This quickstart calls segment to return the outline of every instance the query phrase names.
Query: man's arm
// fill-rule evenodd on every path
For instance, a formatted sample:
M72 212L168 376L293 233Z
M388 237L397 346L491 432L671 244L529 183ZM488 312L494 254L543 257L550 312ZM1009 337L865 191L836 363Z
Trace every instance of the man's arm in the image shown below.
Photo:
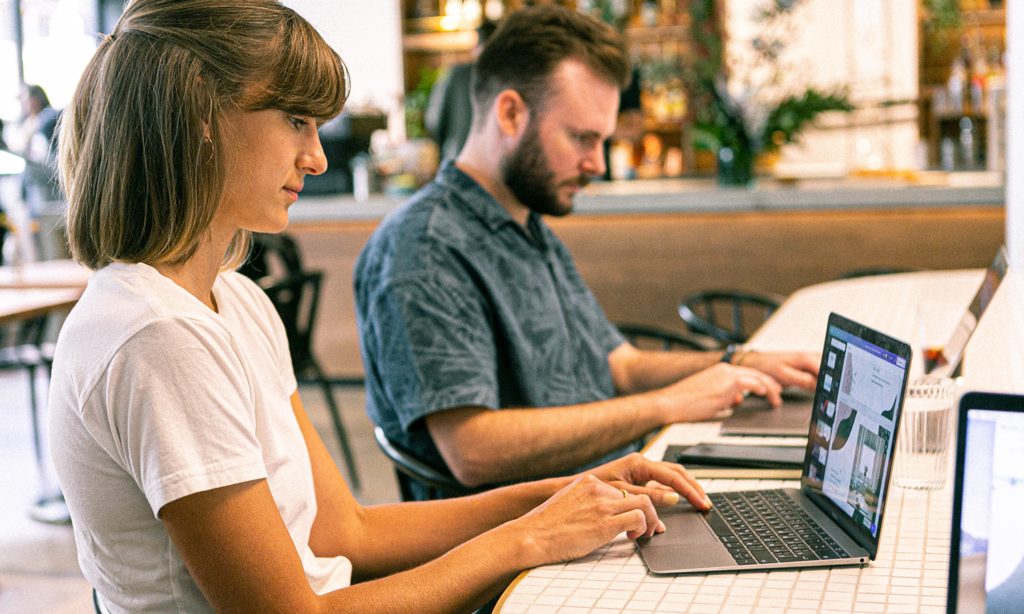
M620 394L632 394L662 387L686 378L717 363L723 358L724 352L672 351L652 351L640 350L628 343L624 343L609 354L608 360L616 390ZM756 369L770 376L784 387L795 386L809 390L814 389L821 356L804 353L767 353L740 351L732 357L732 364Z
M491 410L478 407L455 408L431 414L425 418L430 434L449 467L460 482L473 486L502 481L519 480L562 472L595 460L636 440L648 432L669 423L707 419L739 402L746 392L767 396L777 404L781 387L772 379L758 370L719 363L690 377L659 390L597 402L563 407Z

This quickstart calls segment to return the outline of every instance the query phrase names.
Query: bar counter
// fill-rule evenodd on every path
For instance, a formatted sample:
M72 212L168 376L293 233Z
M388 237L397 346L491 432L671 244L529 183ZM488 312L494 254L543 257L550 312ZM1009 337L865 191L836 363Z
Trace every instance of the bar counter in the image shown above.
M1005 203L1005 189L998 174L980 172L976 173L937 173L917 174L918 181L891 179L813 179L796 181L760 180L753 189L718 187L713 179L671 179L605 182L594 182L577 197L574 209L575 214L629 214L633 213L730 212L875 208L896 207L940 207L974 205L988 205L1002 207ZM291 209L292 223L343 220L363 220L380 219L403 202L405 197L392 197L376 194L361 202L348 195L326 196L304 196Z
M986 267L1005 238L1004 191L997 176L983 173L919 174L917 183L884 177L843 180L761 181L755 189L717 187L712 179L661 180L593 183L578 196L573 215L546 221L571 250L581 273L612 321L660 326L674 331L685 328L675 309L683 296L701 289L724 288L787 295L803 287L835 279L855 270L880 267L942 270ZM330 376L361 377L352 292L352 268L360 249L382 218L404 200L376 195L361 203L350 196L303 196L291 209L289 231L299 240L307 267L326 271L314 348Z

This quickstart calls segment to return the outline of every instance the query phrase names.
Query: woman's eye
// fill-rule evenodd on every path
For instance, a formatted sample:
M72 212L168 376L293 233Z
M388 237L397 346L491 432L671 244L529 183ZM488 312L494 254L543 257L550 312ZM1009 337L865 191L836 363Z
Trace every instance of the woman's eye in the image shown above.
M292 123L295 128L300 128L308 124L307 121L298 117L289 117L289 119Z

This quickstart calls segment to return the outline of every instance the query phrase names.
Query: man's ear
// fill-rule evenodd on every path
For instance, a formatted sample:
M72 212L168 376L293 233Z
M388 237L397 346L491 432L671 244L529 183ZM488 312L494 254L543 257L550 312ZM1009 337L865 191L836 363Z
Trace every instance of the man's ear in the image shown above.
M505 136L515 139L522 135L530 120L530 111L520 94L514 90L508 89L499 93L495 99L494 106L498 124L501 131Z

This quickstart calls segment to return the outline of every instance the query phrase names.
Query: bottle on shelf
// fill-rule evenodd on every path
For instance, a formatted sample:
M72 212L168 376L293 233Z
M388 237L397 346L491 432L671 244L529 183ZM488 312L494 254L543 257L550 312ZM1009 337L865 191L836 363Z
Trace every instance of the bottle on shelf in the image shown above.
M950 76L947 82L948 98L951 112L959 114L963 112L964 88L967 77L966 67L962 58L958 56L953 63Z

